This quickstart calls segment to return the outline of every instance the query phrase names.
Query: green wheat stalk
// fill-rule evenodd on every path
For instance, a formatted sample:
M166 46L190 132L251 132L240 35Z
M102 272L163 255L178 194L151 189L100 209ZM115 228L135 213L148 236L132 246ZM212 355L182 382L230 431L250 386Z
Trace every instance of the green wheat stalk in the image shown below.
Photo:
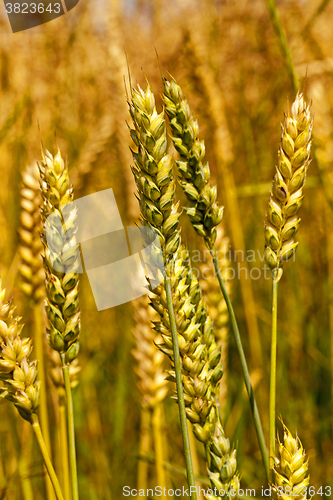
M290 109L285 113L281 139L278 154L278 162L272 185L265 225L265 237L266 245L265 258L272 271L272 327L271 350L270 398L269 417L270 427L269 436L271 465L275 454L276 372L277 342L277 312L278 284L282 276L284 263L294 256L298 243L294 238L300 226L300 220L298 213L303 201L303 191L308 167L310 162L311 136L313 122L309 106L305 102L302 94L297 94L296 98Z
M138 149L133 155L135 165L133 171L138 189L142 224L154 228L158 232L163 252L163 259L158 264L158 254L153 250L151 256L156 265L163 265L165 272L165 280L149 279L149 288L152 294L151 304L161 318L155 324L155 330L160 334L164 342L158 346L170 358L174 368L168 373L170 380L176 382L178 395L177 399L181 417L188 482L193 487L192 498L195 498L195 488L194 477L187 432L186 418L191 421L196 438L205 445L208 473L213 487L226 490L226 498L232 498L232 492L239 490L239 480L236 471L236 451L231 449L229 441L225 436L218 415L216 400L223 371L220 361L221 355L220 349L216 345L212 322L207 312L198 282L191 270L188 253L180 243L180 233L178 229L179 213L175 204L175 181L172 175L172 159L167 153L167 145L164 116L156 111L154 97L149 87L144 91L140 88L131 91L130 111L135 128L130 131L133 140Z
M199 141L199 129L198 122L193 118L187 101L175 79L168 80L163 78L164 88L163 100L170 124L173 144L180 156L180 160L176 162L180 177L179 181L185 193L189 206L185 210L197 234L204 238L205 243L210 252L214 265L215 272L230 315L232 330L240 359L245 383L249 399L260 449L267 477L269 476L269 463L265 441L258 410L251 382L237 322L224 280L220 270L215 247L217 232L216 228L222 220L223 208L219 206L216 200L217 194L216 186L210 186L210 171L208 161L204 162L205 150L204 141Z

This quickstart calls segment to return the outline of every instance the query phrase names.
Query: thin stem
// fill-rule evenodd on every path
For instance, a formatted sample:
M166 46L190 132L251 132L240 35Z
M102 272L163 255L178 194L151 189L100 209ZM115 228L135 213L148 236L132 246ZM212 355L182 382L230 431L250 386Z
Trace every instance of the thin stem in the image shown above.
M38 418L36 414L32 414L32 426L38 442L40 450L42 454L47 472L53 485L57 500L64 500L61 490L60 485L48 453L46 447L44 439L41 430Z
M270 12L275 29L277 33L280 45L281 50L285 58L286 67L287 67L291 80L294 91L297 92L299 85L292 58L290 50L288 44L285 32L278 12L275 0L267 0L268 7Z
M267 480L269 480L269 462L266 445L261 423L258 409L254 394L253 388L251 383L247 364L238 327L237 321L234 312L228 293L226 289L215 252L212 248L210 251L214 265L215 270L223 296L226 302L231 322L232 330L240 360L245 384L249 399L258 441L266 474Z
M32 455L25 453L25 450L22 450L22 454L18 462L18 468L20 477L22 492L24 500L34 500L34 496L30 479L29 474L28 462L27 457ZM30 440L30 436L28 436L27 439Z
M176 324L172 300L171 281L171 277L165 276L165 285L169 317L173 348L177 392L181 429L183 442L188 484L191 490L191 500L197 500L196 494L195 481L192 460L189 438L187 424L182 379L181 368L181 364Z
M11 435L13 443L18 459L18 468L22 492L24 500L34 500L33 489L32 491L31 480L29 473L29 465L31 457L31 452L32 436L30 432L30 426L28 422L24 420L19 422L22 432L20 436L19 435L17 427L17 423L18 423L16 410L14 406L10 404L10 408L13 414L10 420ZM0 477L5 477L1 467L0 468ZM1 480L0 482L0 488L1 486Z
M273 278L272 291L272 323L271 346L270 382L269 412L269 448L270 464L271 470L274 465L275 447L275 425L276 403L276 367L277 345L277 309L278 287L278 280Z
M201 483L200 482L197 478L200 474L200 469L199 462L198 453L196 445L196 440L193 432L193 428L192 424L188 421L188 428L190 444L192 453L193 467L196 483L197 491L199 492L198 495L198 500L203 500L203 496L201 492L200 491L200 487Z
M152 418L152 423L154 442L154 446L156 462L155 464L156 470L157 482L162 488L166 487L166 479L165 472L163 464L164 460L163 445L163 433L161 427L162 414L161 409L161 403L156 405L153 411ZM165 498L164 494L161 498Z
M62 363L66 397L67 422L68 428L68 441L69 457L70 471L72 491L72 500L79 500L76 457L75 439L74 416L72 393L70 383L69 370L69 366L65 360L65 354L61 353L60 355Z
M141 413L140 443L139 450L140 448L140 455L145 455L149 454L151 446L150 439L150 431L149 433L150 426L151 412L146 408L142 408ZM141 489L146 490L148 485L148 463L141 459L139 459L138 468L138 479L137 486L139 490Z
M166 461L164 461L164 468L169 471L170 471L171 474L178 474L185 477L187 476L187 470L179 466ZM140 460L145 461L149 464L155 464L156 460L154 455L144 454L139 453L138 457ZM211 482L210 481L207 477L201 476L195 476L195 480L202 484L209 486L211 486Z
M61 459L62 464L63 484L64 494L65 500L71 500L71 487L69 470L68 451L68 447L67 424L66 417L65 396L63 392L63 388L58 389L58 393L59 423L60 445Z
M43 333L41 313L41 307L39 303L34 305L34 342L36 357L38 361L38 377L41 382L40 395L40 405L39 410L41 427L43 434L47 451L51 457L51 445L49 429L47 404L46 387L46 382L44 362L44 356ZM49 500L55 499L52 485L48 476L45 476L47 497Z

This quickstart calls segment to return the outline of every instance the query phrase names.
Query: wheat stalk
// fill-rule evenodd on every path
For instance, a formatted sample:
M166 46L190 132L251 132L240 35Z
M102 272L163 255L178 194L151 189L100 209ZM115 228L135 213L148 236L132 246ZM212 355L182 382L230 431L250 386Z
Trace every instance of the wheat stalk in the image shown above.
M44 280L45 276L41 252L43 247L40 238L40 233L42 229L40 214L41 196L39 187L39 171L37 162L26 166L22 174L21 203L20 225L19 232L20 240L19 253L21 260L19 270L21 277L20 287L25 294L29 297L33 305L34 319L34 338L36 357L39 363L39 368L38 372L41 383L40 396L40 420L45 442L49 455L51 455L51 443L50 439L46 389L46 382L44 362L44 343L40 302L45 297ZM54 498L53 488L48 476L46 476L47 498L51 500Z
M77 272L80 264L80 256L75 236L77 228L76 222L77 208L65 208L73 199L73 190L70 186L68 170L59 150L54 157L48 151L42 152L42 161L39 166L41 181L41 192L43 200L43 206L41 211L43 226L42 240L44 247L44 263L46 278L46 294L45 307L49 323L47 338L50 345L54 350L59 352L61 358L67 405L68 440L72 493L73 500L79 500L78 488L75 441L74 416L69 366L77 357L79 350L79 338L81 326L78 292L79 288L79 276Z
M155 329L162 337L163 341L158 347L170 357L173 367L168 377L177 384L178 401L182 423L183 414L193 423L193 431L198 440L205 443L208 471L213 486L227 491L228 499L232 489L238 491L239 482L236 472L236 452L231 450L218 418L216 402L216 388L222 375L222 368L220 362L220 350L216 345L211 321L207 313L198 282L191 272L188 253L183 247L179 247L180 237L178 227L179 215L174 200L175 181L172 176L172 159L168 156L163 113L157 114L153 95L148 84L146 91L132 89L132 100L130 104L130 110L135 129L130 132L139 152L132 152L136 167L132 170L136 180L141 210L142 222L158 229L163 250L166 279L162 282L149 279L149 288L152 294L151 304L161 318L155 324ZM185 451L189 486L195 488L192 463L188 463L189 446ZM160 186L161 181L166 184L164 190ZM167 209L163 210L167 201ZM185 442L183 425L184 449ZM157 152L157 162L154 156ZM193 475L189 479L189 472Z
M269 9L272 21L277 34L281 50L283 54L285 60L285 64L289 74L294 90L297 91L298 87L298 79L295 70L291 53L286 36L284 28L282 24L275 0L267 0L268 9Z
M53 383L57 390L58 398L59 431L62 472L64 494L65 500L71 500L71 488L68 457L68 438L65 401L66 399L66 393L61 359L56 351L52 350L51 349L49 357L49 370L48 372ZM78 357L69 364L69 372L70 386L72 390L77 386L79 382L77 376L81 369Z
M272 486L273 496L275 500L279 499L286 500L290 498L295 498L301 500L305 500L308 498L307 491L309 485L310 479L308 472L308 460L299 437L294 438L288 429L283 423L284 429L284 435L282 444L278 438L278 456L274 457L274 478Z
M15 316L15 309L10 302L4 302L5 291L0 280L0 338L1 342L0 361L0 397L7 399L14 404L22 418L26 420L32 425L42 453L45 465L54 488L55 493L58 500L63 500L59 483L50 460L40 428L37 414L36 414L39 404L40 382L36 382L37 376L37 361L30 361L29 357L32 351L32 340L29 338L21 338L21 332L23 327L20 323L21 318Z
M132 170L138 190L138 196L141 213L141 223L151 228L158 234L162 251L162 256L159 249L153 247L151 254L151 260L159 267L172 261L174 254L180 245L180 230L178 230L179 217L178 206L175 202L175 181L172 174L173 161L171 156L167 154L168 145L167 143L164 113L158 114L155 105L155 99L148 83L145 92L138 86L137 91L131 87L131 94L128 104L134 127L130 132L131 137L137 148L137 152L132 151L135 166ZM166 269L164 279L166 295L166 309L172 334L172 345L175 368L180 420L188 482L189 488L193 488L191 499L196 500L195 482L188 431L186 419L184 394L181 376L181 366L177 333L174 316L171 286L171 277Z
M173 261L168 264L172 278L172 285L176 324L179 343L186 410L187 417L193 425L193 430L195 437L205 445L208 472L213 488L226 491L226 498L231 498L239 488L239 481L236 471L236 451L231 449L229 440L225 436L218 414L216 399L219 393L219 383L223 373L221 361L221 349L216 345L212 321L208 313L197 278L193 275L190 264L188 251L182 246L178 251ZM154 283L149 286L156 296L151 301L153 308L160 314L160 321L155 323L155 329L161 333L164 342L158 347L168 355L173 363L172 341L168 319L165 313L165 287L158 287L154 289ZM169 373L169 379L175 382L175 373L172 369Z
M169 118L172 131L172 138L175 148L179 152L181 160L176 162L181 178L180 182L191 206L185 209L194 228L199 235L203 237L206 245L210 252L221 291L225 299L230 317L232 329L242 368L244 380L249 398L258 441L267 478L269 474L269 461L263 432L258 409L240 336L237 322L229 296L220 270L215 247L217 232L216 226L221 222L223 214L223 208L218 206L216 199L216 186L211 187L209 183L210 173L208 162L203 164L205 149L204 141L199 141L199 127L197 121L193 117L186 99L180 87L174 78L169 81L163 77L164 89L163 99L166 111Z
M57 355L56 351L51 351L49 357L49 364L50 362L49 370L49 374L52 381L57 390L64 393L65 387L64 380L62 370L62 365L60 357ZM77 358L69 365L69 372L70 384L72 389L76 388L80 381L77 378L77 374L81 371L81 367L79 365L79 359Z
M266 248L265 255L266 261L272 270L272 325L271 348L270 385L269 420L270 454L272 466L275 449L275 418L276 396L276 368L277 346L277 318L278 284L283 272L282 265L294 255L298 244L295 237L300 225L300 219L298 213L303 201L303 192L308 166L310 162L311 134L313 123L309 105L305 103L303 95L298 93L295 100L290 109L285 115L282 127L282 134L278 154L278 163L273 181L265 225L265 234Z

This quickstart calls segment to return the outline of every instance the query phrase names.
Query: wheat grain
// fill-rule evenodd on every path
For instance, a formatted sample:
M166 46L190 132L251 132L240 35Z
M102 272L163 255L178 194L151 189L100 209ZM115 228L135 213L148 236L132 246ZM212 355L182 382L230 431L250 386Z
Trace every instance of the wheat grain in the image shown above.
M66 360L68 364L75 359L79 350L80 317L78 293L79 285L79 275L75 270L79 268L80 258L75 238L76 228L76 208L65 211L64 206L73 200L73 190L70 186L67 166L61 157L60 150L54 157L46 150L40 165L41 185L41 190L43 201L43 207L41 212L44 225L44 231L42 238L45 253L44 264L46 275L46 310L50 328L48 330L48 340L52 348L61 353L66 353ZM48 235L46 239L46 222Z
M309 106L305 102L302 94L298 94L289 112L285 115L278 155L278 163L273 181L270 200L265 224L266 260L272 270L281 268L283 264L293 256L298 245L294 238L299 228L300 220L298 213L303 201L303 189L310 160L311 134L313 122Z

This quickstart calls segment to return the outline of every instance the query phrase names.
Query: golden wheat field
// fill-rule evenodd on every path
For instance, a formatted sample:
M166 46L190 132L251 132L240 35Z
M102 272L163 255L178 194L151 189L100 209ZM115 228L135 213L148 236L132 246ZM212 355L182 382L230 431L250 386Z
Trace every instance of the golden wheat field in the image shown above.
M124 498L215 500L250 498L287 499L330 499L333 479L333 3L328 0L82 0L65 14L40 26L13 32L7 15L8 3L0 4L0 500L117 500ZM140 232L145 248L133 250L131 237ZM122 275L122 268L132 273L128 282Z

